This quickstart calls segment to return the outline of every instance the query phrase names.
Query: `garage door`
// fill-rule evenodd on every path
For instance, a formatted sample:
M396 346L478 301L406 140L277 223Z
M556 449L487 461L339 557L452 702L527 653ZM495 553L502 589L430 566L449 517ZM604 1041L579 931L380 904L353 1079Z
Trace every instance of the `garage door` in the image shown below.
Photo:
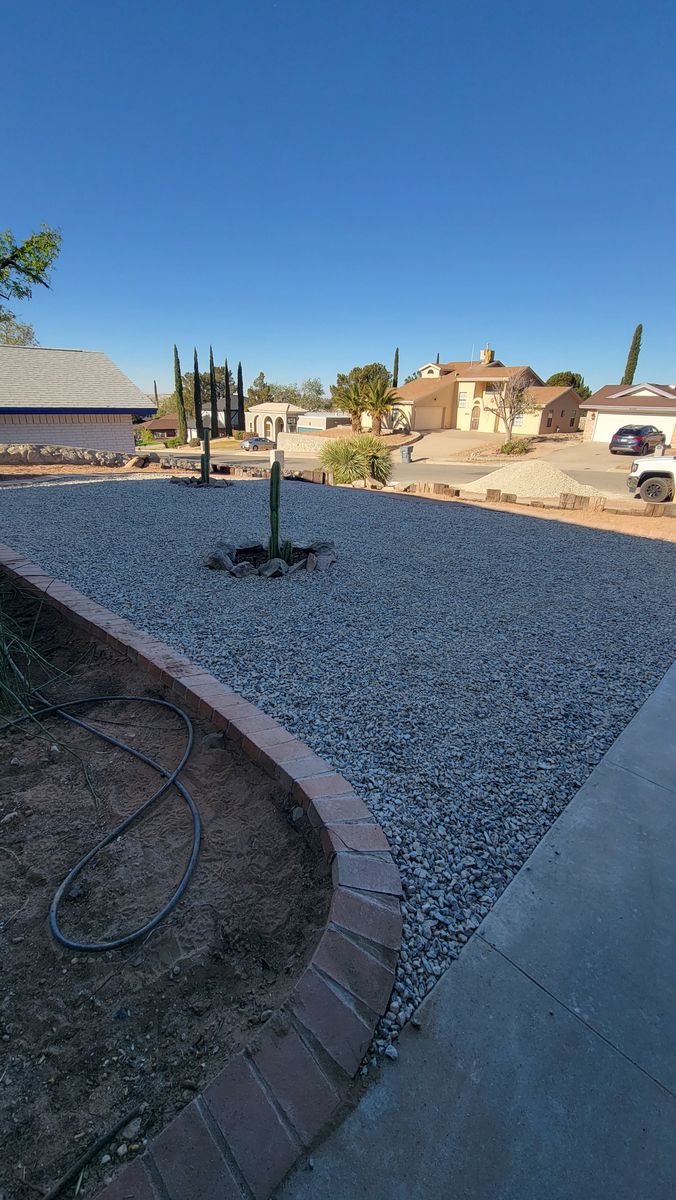
M598 413L592 437L593 442L609 442L613 434L623 425L631 424L644 425L653 425L664 433L668 445L672 438L676 418L657 413Z
M420 408L416 406L414 410L415 418L415 429L421 431L437 430L442 428L443 412L444 410L440 407L436 407Z

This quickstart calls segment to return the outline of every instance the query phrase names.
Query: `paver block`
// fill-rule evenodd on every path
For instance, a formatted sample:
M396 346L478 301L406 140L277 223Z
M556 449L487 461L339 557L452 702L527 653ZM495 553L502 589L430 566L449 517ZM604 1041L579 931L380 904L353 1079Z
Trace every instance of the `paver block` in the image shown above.
M392 950L398 950L401 944L402 928L402 919L398 901L392 897L389 904L377 901L367 894L352 891L339 886L333 892L330 911L330 920L354 933Z
M353 821L361 821L372 822L373 817L366 805L353 793L346 793L345 795L307 801L301 806L306 809L311 824L316 828L329 824Z
M303 1025L315 1036L332 1059L350 1076L354 1075L368 1047L372 1033L372 1026L363 1019L356 1010L311 968L301 978L290 1000L290 1007Z
M298 1149L256 1077L250 1063L241 1055L237 1055L204 1091L204 1098L249 1186L257 1200L265 1200L291 1167L298 1155Z
M268 1026L265 1031L261 1048L254 1056L254 1063L271 1088L278 1102L306 1145L310 1144L319 1131L331 1118L339 1105L339 1097L307 1047L293 1029L277 1030Z
M380 827L375 822L368 824L326 824L321 832L321 842L327 857L336 852L345 850L362 851L389 851L389 845L386 836Z
M389 855L381 857L369 854L350 852L340 852L335 855L332 866L332 874L334 886L340 885L373 892L378 892L398 896L402 894L401 882L397 868Z
M143 1159L137 1159L125 1167L111 1184L106 1187L97 1195L96 1200L161 1200L143 1164Z
M242 1193L221 1150L216 1144L194 1101L152 1142L150 1153L171 1200L235 1200L242 1200Z
M394 970L354 943L344 933L329 928L323 934L312 960L313 966L323 971L373 1011L381 1016L386 1009L394 981Z

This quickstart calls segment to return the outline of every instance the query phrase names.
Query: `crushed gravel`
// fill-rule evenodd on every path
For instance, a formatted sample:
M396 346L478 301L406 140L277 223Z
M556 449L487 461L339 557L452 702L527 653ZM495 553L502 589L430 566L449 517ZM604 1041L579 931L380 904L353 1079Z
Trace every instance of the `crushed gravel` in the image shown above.
M465 490L482 494L488 489L496 489L528 498L550 498L557 497L563 492L586 496L601 496L601 492L591 486L580 483L570 476L544 460L533 460L529 462L512 463L465 485Z
M173 645L277 718L346 776L369 805L390 839L404 881L404 944L390 1009L378 1029L372 1059L393 1043L414 1009L458 953L525 859L665 672L676 653L676 547L656 541L481 509L289 482L282 489L283 536L335 539L339 563L328 571L273 580L235 579L201 566L214 541L264 534L267 517L267 484L245 483L214 491L174 488L166 480L3 489L0 538L99 601Z

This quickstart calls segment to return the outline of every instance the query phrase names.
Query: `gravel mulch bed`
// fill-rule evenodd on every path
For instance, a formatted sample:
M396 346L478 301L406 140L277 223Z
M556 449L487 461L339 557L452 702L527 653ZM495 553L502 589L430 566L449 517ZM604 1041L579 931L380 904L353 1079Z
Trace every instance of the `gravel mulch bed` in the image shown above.
M268 484L246 483L215 492L172 488L164 480L9 491L2 494L2 538L62 578L176 647L270 713L334 764L368 803L390 839L403 877L405 942L390 1010L380 1025L374 1051L382 1053L484 917L525 859L660 679L676 654L675 547L659 542L476 508L294 483L283 486L281 523L284 537L328 537L336 541L338 563L329 571L277 580L233 579L200 565L216 540L265 533Z

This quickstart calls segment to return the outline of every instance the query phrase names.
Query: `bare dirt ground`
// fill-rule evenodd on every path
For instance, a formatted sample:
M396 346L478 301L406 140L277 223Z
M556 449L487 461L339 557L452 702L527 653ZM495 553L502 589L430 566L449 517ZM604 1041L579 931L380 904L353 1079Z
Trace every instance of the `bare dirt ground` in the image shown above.
M101 467L82 465L65 464L61 465L4 465L0 466L0 482L34 482L41 479L45 480L51 477L60 478L71 476L75 478L90 477L112 478L117 477L125 478L129 476L130 470L139 471L138 467L132 468L128 465L121 467ZM142 469L144 473L153 474L167 474L156 464L150 464Z
M0 1090L3 1112L0 1194L10 1200L44 1195L95 1139L129 1111L139 1110L135 1123L95 1157L81 1180L79 1196L90 1196L176 1114L285 999L308 960L325 922L329 893L326 869L320 855L292 828L278 789L234 748L213 744L208 724L195 720L195 748L182 777L200 810L204 826L200 858L188 891L175 910L147 939L120 950L95 954L65 949L51 937L46 916L55 889L82 854L156 789L158 776L141 762L56 718L47 718L48 736L17 729L0 734ZM183 800L173 789L135 826L84 869L61 907L61 923L70 937L94 940L117 936L143 923L168 899L182 873L191 845L191 821ZM167 695L110 648L85 642L44 607L33 638L42 654L69 676L46 689L53 699L102 694ZM170 767L179 760L184 744L184 729L173 713L136 702L84 705L80 715ZM29 629L37 605L3 586L0 602Z

